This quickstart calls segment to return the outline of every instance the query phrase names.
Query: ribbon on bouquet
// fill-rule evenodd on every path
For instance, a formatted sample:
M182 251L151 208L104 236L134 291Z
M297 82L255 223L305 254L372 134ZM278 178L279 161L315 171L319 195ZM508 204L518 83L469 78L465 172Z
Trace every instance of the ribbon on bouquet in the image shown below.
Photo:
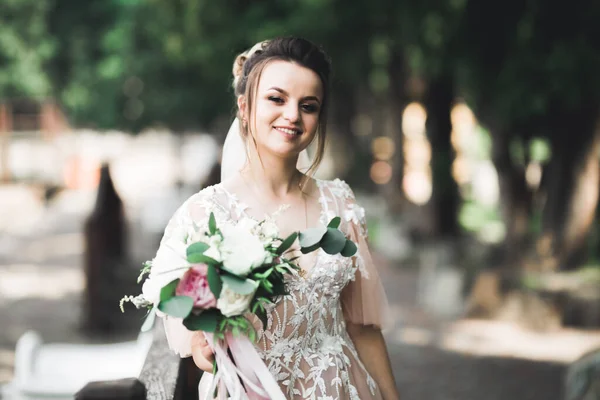
M213 350L218 369L213 378L209 393L213 393L218 387L218 400L230 399L235 400L287 400L274 378L258 354L253 344L245 336L235 337L229 332L225 334L225 339L215 342L213 333L204 332L207 341ZM228 356L227 349L231 351L234 361Z

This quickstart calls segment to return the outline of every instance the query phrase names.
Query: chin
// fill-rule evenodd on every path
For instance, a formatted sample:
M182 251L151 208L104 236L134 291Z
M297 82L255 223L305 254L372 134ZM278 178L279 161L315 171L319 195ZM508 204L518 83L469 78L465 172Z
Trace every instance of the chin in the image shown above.
M273 146L269 147L268 151L276 155L281 158L285 159L298 157L298 155L307 147L291 146L280 145L278 146Z

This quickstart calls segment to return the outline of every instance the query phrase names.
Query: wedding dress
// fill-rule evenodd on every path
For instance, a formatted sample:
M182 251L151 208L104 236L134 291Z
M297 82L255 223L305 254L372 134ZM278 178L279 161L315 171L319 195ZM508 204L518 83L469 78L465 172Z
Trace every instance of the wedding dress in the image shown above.
M382 327L386 320L387 302L380 279L372 262L366 241L367 233L364 211L356 202L353 192L345 182L338 179L332 181L318 180L320 211L320 222L325 226L335 215L342 218L340 229L359 246L356 256L347 259L339 255L332 256L319 249L313 267L304 274L295 274L288 277L289 294L268 308L268 324L263 330L259 323L257 349L260 356L280 386L287 398L324 400L345 399L353 400L382 399L379 388L362 363L346 328L346 322ZM248 207L227 191L221 183L204 189L187 200L177 211L167 226L161 245L173 240L184 240L186 232L193 226L207 227L209 214L213 211L217 224L234 223L241 217L248 217ZM190 357L192 333L185 328L179 319L163 316L170 347L182 357ZM205 372L200 385L200 400L213 398L208 392L213 376Z

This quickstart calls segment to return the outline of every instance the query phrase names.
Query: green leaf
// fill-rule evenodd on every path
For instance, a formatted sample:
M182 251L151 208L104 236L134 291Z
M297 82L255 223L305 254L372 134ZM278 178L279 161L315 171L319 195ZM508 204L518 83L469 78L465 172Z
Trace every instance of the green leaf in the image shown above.
M316 228L310 228L300 232L299 235L299 240L301 248L310 248L314 246L319 244L323 237L327 232L327 228L323 227L318 227Z
M342 232L337 229L331 228L327 228L327 232L324 236L321 242L321 247L327 254L334 255L340 253L346 245L346 238Z
M217 328L219 322L220 312L216 309L208 309L197 315L192 314L183 320L183 324L188 330L192 331L196 331L215 332Z
M160 302L166 301L167 300L175 295L176 288L180 280L181 279L175 279L162 288L160 292Z
M235 292L241 295L246 295L254 293L257 287L257 283L253 280L236 277L232 275L228 274L223 274L221 277L223 283L227 284L229 288Z
M211 235L214 235L216 233L217 229L215 217L213 212L211 212L209 219L209 231Z
M286 294L286 290L285 283L282 281L278 281L272 285L272 294L275 296L285 295Z
M175 296L165 301L161 301L158 306L158 309L168 315L178 318L186 318L190 313L193 307L193 298L186 296Z
M207 278L210 290L217 300L221 293L222 287L222 283L221 278L218 272L214 266L209 264L207 272Z
M153 328L156 315L156 307L153 307L148 313L141 327L141 332L146 332L152 329Z
M333 228L335 229L339 228L340 222L341 222L341 218L337 216L330 221L327 227L329 228Z
M301 251L303 254L307 254L319 249L322 246L318 243L314 245L309 247L303 247L302 246Z
M202 242L198 242L194 243L187 247L186 253L187 257L187 261L191 263L195 263L206 262L201 260L204 258L210 258L202 255L209 248L208 244Z
M357 247L355 243L348 239L346 239L346 243L340 254L345 257L350 257L355 255L357 251Z
M280 255L282 254L292 246L298 236L298 232L294 232L285 239L278 248L276 252L276 254Z
M268 318L265 310L263 309L260 310L255 313L255 314L263 324L263 329L266 329L268 322Z

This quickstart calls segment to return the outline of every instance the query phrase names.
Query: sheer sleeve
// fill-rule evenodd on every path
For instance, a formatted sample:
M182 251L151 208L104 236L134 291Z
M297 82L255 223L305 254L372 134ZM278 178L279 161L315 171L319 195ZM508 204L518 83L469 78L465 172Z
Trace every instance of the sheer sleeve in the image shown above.
M161 255L165 252L177 252L180 257L185 259L185 243L187 235L191 232L194 226L203 226L207 224L207 220L206 213L199 198L200 194L196 194L189 199L179 207L170 220L166 228L155 257L152 261L154 269L154 264L161 261ZM173 317L157 311L157 315L162 318L168 343L170 348L181 357L187 357L191 356L191 345L194 334L194 332L188 330L182 323L182 319Z
M340 217L344 220L349 238L355 242L358 248L357 254L353 257L356 268L354 279L343 289L341 296L342 307L346 321L356 324L376 326L381 329L389 328L391 322L387 298L377 268L372 260L367 241L367 230L364 209L357 204L353 192L345 182L339 181L344 193Z

